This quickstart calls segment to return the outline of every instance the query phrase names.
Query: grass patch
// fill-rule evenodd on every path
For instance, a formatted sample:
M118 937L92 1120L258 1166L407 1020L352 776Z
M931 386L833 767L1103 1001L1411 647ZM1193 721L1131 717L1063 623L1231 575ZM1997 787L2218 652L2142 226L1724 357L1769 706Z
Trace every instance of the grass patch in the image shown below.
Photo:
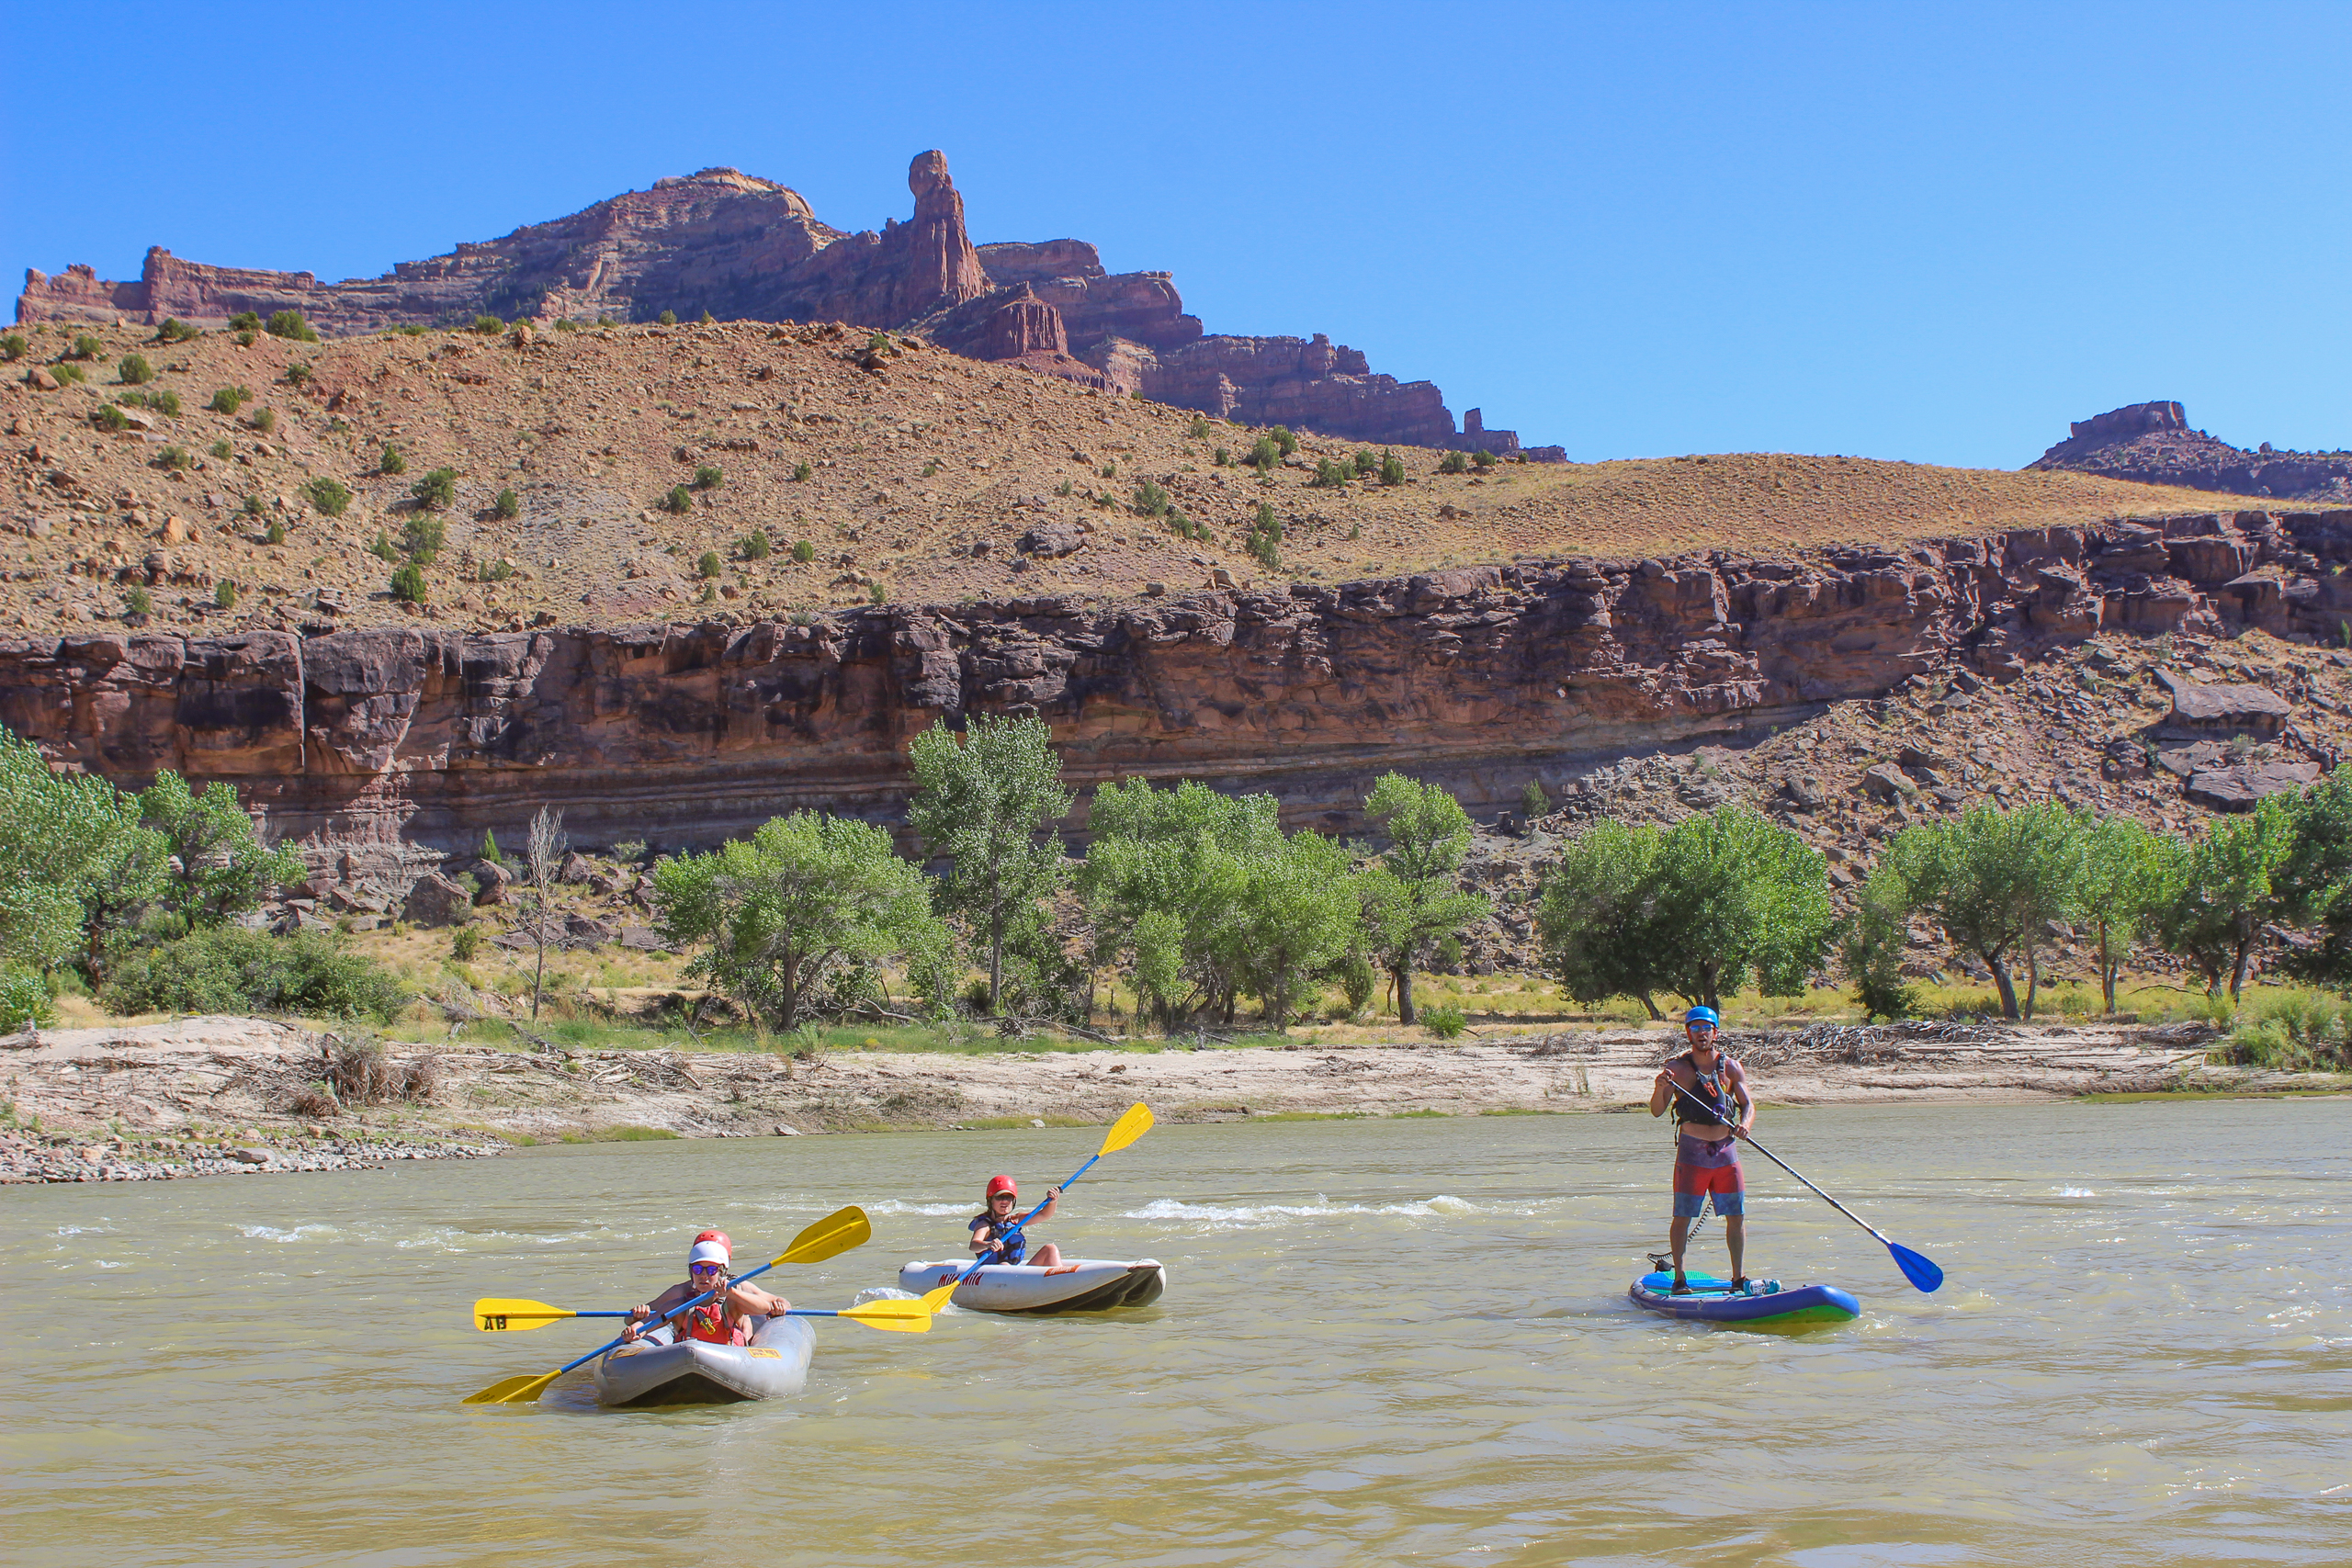
M562 1142L566 1144L582 1144L679 1140L682 1135L671 1130L631 1124L621 1124L614 1126L589 1130L582 1133L562 1134Z
M1329 1122L1350 1121L1369 1119L1369 1113L1361 1111L1319 1112L1311 1111L1286 1111L1254 1114L1250 1118L1252 1122Z

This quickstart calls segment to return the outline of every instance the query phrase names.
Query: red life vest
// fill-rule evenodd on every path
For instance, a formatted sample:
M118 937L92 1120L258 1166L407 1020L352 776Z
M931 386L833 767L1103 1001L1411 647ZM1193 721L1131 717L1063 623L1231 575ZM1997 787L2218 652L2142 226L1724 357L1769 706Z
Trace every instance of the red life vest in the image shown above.
M751 1337L747 1328L729 1322L723 1300L713 1302L691 1310L679 1320L683 1338L724 1345L747 1345Z

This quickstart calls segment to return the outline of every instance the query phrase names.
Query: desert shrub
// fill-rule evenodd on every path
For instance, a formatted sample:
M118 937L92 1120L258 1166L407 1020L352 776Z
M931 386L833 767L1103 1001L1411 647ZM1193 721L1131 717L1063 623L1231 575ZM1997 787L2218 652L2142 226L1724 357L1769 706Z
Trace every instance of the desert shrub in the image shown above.
M806 564L813 560L816 552L813 541L803 539L795 542L790 550L791 558L797 563Z
M740 556L746 560L757 560L768 558L772 550L772 542L765 531L756 531L747 535L739 542L738 548Z
M156 340L161 343L173 344L192 340L202 335L201 330L189 323L175 318L167 318L157 328Z
M401 551L380 529L376 537L367 547L370 553L388 562L401 560Z
M506 324L501 318L491 314L481 314L476 317L471 324L471 331L485 336L497 336L505 330Z
M519 496L515 491L510 488L501 489L495 497L492 509L492 515L497 518L510 520L519 516L521 510Z
M451 958L458 962L470 962L478 955L485 941L481 926L468 922L454 928L451 938Z
M235 333L232 340L241 347L250 347L255 343L258 334L251 330Z
M1437 471L1442 474L1457 475L1466 472L1469 466L1466 454L1457 450L1447 452L1441 459Z
M623 840L611 846L610 852L616 863L624 869L632 866L643 861L649 845L643 840Z
M1285 426L1276 424L1267 433L1271 439L1275 443L1282 457L1286 457L1296 453L1298 444L1295 434Z
M503 857L493 830L486 829L480 852L481 859L491 863L503 865Z
M403 523L401 542L401 549L411 562L420 566L430 565L446 547L447 528L441 518L428 514L413 514Z
M418 505L429 511L444 510L455 503L457 473L453 468L440 468L429 471L411 486L412 496Z
M262 434L273 434L277 424L277 416L272 409L266 407L257 410L250 421L251 427Z
M123 356L118 367L118 378L120 383L128 385L142 384L153 379L154 373L153 367L143 355L134 353Z
M187 449L175 445L167 445L160 450L157 461L166 469L177 470L190 468L194 460Z
M209 409L226 415L234 416L253 396L249 389L240 386L218 388L207 405Z
M1283 454L1279 446L1271 435L1261 434L1254 441L1247 460L1248 464L1264 474L1279 464Z
M673 310L665 309L658 314L656 319L658 323L664 326L674 326L678 321L678 317Z
M239 596L234 583L225 579L217 583L215 594L215 605L221 610L232 610L235 606Z
M265 510L265 504L257 492L249 492L243 499L240 510L248 517L259 517ZM215 445L225 446L225 442ZM215 456L222 455L216 451Z
M1352 467L1349 462L1318 457L1314 477L1309 481L1310 487L1343 489L1356 477Z
M1482 470L1493 467L1497 460L1491 452L1481 450L1473 455L1472 461L1476 468Z
M314 375L313 367L309 363L298 362L288 366L285 375L286 382L299 389L308 386Z
M129 420L119 408L112 405L102 405L91 414L92 424L104 431L119 432L129 427Z
M673 513L682 514L691 511L694 504L692 493L685 485L674 486L658 503L661 509Z
M395 334L413 337L426 335L428 330L425 326L416 323L402 323L389 329Z
M804 482L809 480L814 473L810 464L804 460L796 464L792 477L796 482Z
M1420 1012L1420 1021L1441 1040L1452 1040L1459 1037L1466 1029L1466 1020L1461 1008L1450 1005L1430 1007Z
M1167 516L1170 511L1170 498L1164 488L1148 478L1139 481L1134 490L1133 510L1137 515L1148 517Z
M146 406L169 417L177 417L182 412L181 400L175 391L164 388L147 394Z
M1213 451L1213 465L1219 467L1229 466L1231 461L1230 448L1219 445Z
M1212 434L1212 428L1205 416L1196 416L1188 429L1188 434L1193 440L1205 441Z
M559 318L554 324L557 331L564 333L573 333L581 330L580 324L567 316Z
M878 605L888 602L888 592L885 585L879 582L873 582L868 586L868 599L870 604Z
M0 360L14 361L22 358L28 350L28 342L23 333L10 333L0 336Z
M699 491L714 490L722 486L724 481L723 470L717 465L703 465L696 468L693 482L693 489Z
M153 597L146 587L133 584L126 592L124 598L124 609L127 614L143 616L153 613Z
M256 332L262 329L263 322L257 312L248 310L235 313L229 317L226 323L227 327L233 332Z
M2318 991L2286 989L2250 991L2230 1039L2219 1054L2228 1063L2282 1070L2342 1069L2352 1066L2352 1021L2344 999Z
M402 565L393 573L390 585L390 593L397 602L424 604L427 596L427 586L422 570L413 561Z
M382 448L378 467L380 473L390 476L396 476L405 472L406 465L404 455L397 446L388 444Z
M1353 455L1352 464L1356 476L1362 478L1374 474L1379 468L1379 460L1369 449L1360 449Z
M344 515L354 497L351 491L331 476L316 476L303 486L303 495L321 514L331 517Z
M61 383L81 384L86 381L86 376L81 366L69 362L59 362L52 367L53 372Z
M271 545L283 544L288 535L284 524L280 521L273 519L266 528L265 536L266 542Z
M1540 781L1532 779L1523 790L1521 802L1522 814L1531 819L1548 815L1553 807L1551 798Z
M317 333L307 322L299 310L286 310L273 313L266 323L266 330L271 335L296 341L313 343L320 341Z
M697 574L706 579L715 579L720 575L722 569L720 558L715 551L705 551L697 561Z
M1406 472L1401 459L1393 451L1384 452L1378 469L1379 482L1385 487L1396 487L1406 483Z
M1269 570L1278 570L1280 562L1280 547L1283 535L1283 527L1271 504L1261 502L1257 508L1245 545L1249 553Z
M268 1012L390 1021L408 999L391 974L373 960L347 951L327 936L307 932L283 938L237 926L218 926L134 953L113 970L100 994L101 1003L111 1012L242 1013Z
M46 1026L54 1022L57 1016L49 987L40 975L25 969L0 966L0 1032L15 1032L29 1026Z
M83 361L96 361L103 358L104 345L101 340L92 334L79 334L74 340L66 354L67 358Z

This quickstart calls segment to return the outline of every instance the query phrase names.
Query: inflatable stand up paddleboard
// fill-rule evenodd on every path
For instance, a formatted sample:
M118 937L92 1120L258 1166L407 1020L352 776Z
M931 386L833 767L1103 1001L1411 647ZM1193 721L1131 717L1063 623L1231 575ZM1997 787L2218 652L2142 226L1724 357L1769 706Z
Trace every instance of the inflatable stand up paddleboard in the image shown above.
M1692 1270L1686 1274L1690 1294L1672 1295L1672 1272L1659 1269L1637 1279L1629 1289L1629 1298L1640 1308L1668 1317L1750 1327L1799 1326L1850 1321L1859 1315L1860 1303L1851 1293L1833 1285L1809 1285L1751 1295L1735 1292L1729 1281Z

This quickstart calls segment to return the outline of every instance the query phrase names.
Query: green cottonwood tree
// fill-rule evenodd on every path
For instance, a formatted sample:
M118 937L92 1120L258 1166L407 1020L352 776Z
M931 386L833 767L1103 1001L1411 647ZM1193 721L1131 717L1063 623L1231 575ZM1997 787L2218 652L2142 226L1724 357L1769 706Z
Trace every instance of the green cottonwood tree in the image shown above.
M2163 887L2164 840L2133 818L2118 816L2095 818L2082 818L2082 863L2075 888L2075 908L2093 938L2106 1012L2115 1013L2118 975L2146 924Z
M2075 912L2083 854L2081 823L2064 807L2043 802L2007 812L1981 804L1954 822L1919 825L1904 830L1888 845L1877 872L1905 915L1924 913L1941 924L1951 942L1978 956L1993 976L2007 1019L2022 1016L2008 963L2021 950L2032 968L2036 934L2046 920L2065 919ZM2030 992L2023 1016L2030 1018Z
M2315 942L2289 948L2279 967L2300 978L2341 987L2352 984L2352 763L2346 763L2301 795L2293 807L2295 840L2275 882L2292 921L2317 927Z
M177 867L171 871L162 893L162 904L193 929L219 924L233 915L255 908L271 890L302 876L300 858L288 847L265 848L258 840L251 818L228 784L216 781L197 795L177 773L166 771L137 799L145 821L164 836Z
M748 840L730 841L712 852L663 860L654 868L655 901L661 930L673 942L707 944L688 966L687 974L706 977L774 1028L797 1024L810 992L836 967L933 956L948 938L931 908L928 881L920 869L898 858L882 829L847 818L801 812L769 820Z
M141 846L139 801L99 778L53 772L34 745L0 728L0 964L44 973L74 954L85 942L84 900L128 865L141 862ZM151 868L159 863L150 852L142 857Z
M1621 994L1640 1000L1652 1019L1662 1017L1653 996L1667 984L1652 927L1655 869L1663 838L1655 827L1630 828L1611 818L1597 822L1567 845L1560 861L1542 882L1538 922L1546 964L1571 998L1589 1008Z
M961 739L943 722L933 725L914 740L911 757L917 789L910 809L911 823L931 855L949 857L953 865L941 889L941 903L967 918L988 946L989 1013L999 1011L1007 935L1026 914L1051 897L1065 875L1066 861L1054 824L1069 811L1073 796L1059 784L1060 765L1047 725L1035 717L995 718L973 716Z
M2252 813L2215 822L2204 837L2193 842L2171 840L2163 858L2163 890L2156 901L2154 922L2155 938L2166 950L2191 961L2206 980L2208 996L2217 995L2225 985L2233 1002L2238 1000L2266 924L2292 919L2294 897L2289 865L2298 837L2294 807L2275 795L2259 803Z
M1431 945L1490 912L1492 903L1485 895L1461 891L1454 879L1472 840L1471 822L1456 799L1441 786L1421 783L1393 772L1381 777L1365 801L1366 814L1388 832L1391 846L1360 879L1364 920L1375 956L1395 980L1400 1024L1417 1021L1410 984L1415 966Z

